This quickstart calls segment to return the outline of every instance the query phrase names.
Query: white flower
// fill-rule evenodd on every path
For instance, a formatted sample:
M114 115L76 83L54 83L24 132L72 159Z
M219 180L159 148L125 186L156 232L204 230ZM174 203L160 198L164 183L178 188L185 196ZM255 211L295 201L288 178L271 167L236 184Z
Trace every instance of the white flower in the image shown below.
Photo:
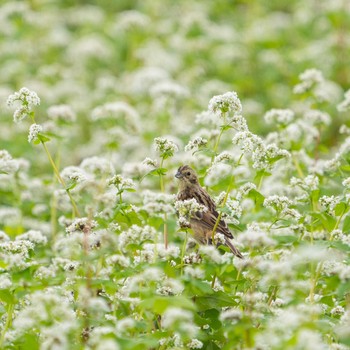
M345 99L339 104L337 106L338 111L342 112L346 112L346 111L350 110L350 90L347 90L345 94Z
M192 151L196 151L200 148L206 146L208 142L208 140L203 138L199 136L195 138L194 139L189 141L185 148L184 148L186 152Z
M187 347L190 349L201 349L203 347L203 343L197 339L192 339L188 344L187 342Z
M9 174L14 173L18 170L19 166L19 165L18 161L14 160L10 154L7 150L0 150L0 174L2 173Z
M30 126L28 138L28 142L37 141L38 139L38 135L43 131L43 127L41 125L37 124L33 124Z
M199 204L195 198L192 198L187 200L181 201L180 200L176 201L174 205L179 217L179 222L181 218L181 222L184 227L189 226L189 222L192 217L196 217L198 214L198 212L205 212L209 209L203 205Z
M0 290L5 289L9 289L12 285L12 283L10 275L6 273L2 273L1 275L0 273Z
M302 81L294 87L293 92L296 94L301 94L309 90L319 84L324 82L324 78L322 72L316 69L309 69L305 71L298 77Z
M265 121L270 124L275 124L283 126L285 126L289 124L294 120L295 114L292 110L288 109L271 109L271 110L267 112L264 116Z
M58 121L69 123L75 122L76 118L76 114L75 113L69 105L65 105L61 104L63 105L55 105L50 107L47 112L49 118L57 122Z
M17 124L18 123L26 117L31 111L31 107L40 104L40 99L38 96L35 92L23 87L17 92L16 92L8 97L7 101L7 105L10 107L14 105L16 101L19 101L20 105L16 110L14 113L14 120Z
M191 312L187 310L179 308L174 307L171 307L167 308L163 315L162 322L162 326L166 329L173 329L173 325L177 323L187 323L192 322L193 316Z
M156 151L160 152L160 156L165 158L173 156L174 153L178 151L178 147L177 146L174 142L163 137L158 137L154 139L154 144Z
M240 114L242 111L242 106L240 101L236 92L232 91L233 92L228 92L222 95L218 95L213 97L209 102L208 108L209 112L220 115L221 116L225 115L227 113L232 113L233 115Z
M43 235L41 231L35 230L30 230L18 236L17 235L16 240L27 240L36 244L40 244L44 245L47 244L47 237Z

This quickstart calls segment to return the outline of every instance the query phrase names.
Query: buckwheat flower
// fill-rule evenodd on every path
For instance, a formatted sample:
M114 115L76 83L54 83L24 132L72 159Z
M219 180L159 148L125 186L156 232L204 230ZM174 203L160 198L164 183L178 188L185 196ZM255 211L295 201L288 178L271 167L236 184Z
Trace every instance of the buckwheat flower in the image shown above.
M337 105L337 108L339 112L345 112L349 110L350 110L350 90L348 90L347 92L346 90L344 97L345 97L343 101Z
M38 135L43 131L43 127L41 125L37 124L33 124L30 126L28 138L28 142L37 141L38 139Z
M175 209L179 217L179 221L182 217L182 224L185 224L185 227L189 227L190 223L189 222L192 217L195 217L197 212L205 212L209 209L208 208L198 203L195 198L194 198L182 201L178 200L174 202Z
M288 197L284 196L273 195L266 198L265 199L263 203L264 207L272 209L278 213L280 213L284 210L288 208L293 205L293 203Z
M136 186L133 180L126 178L125 178L121 175L114 175L113 177L107 180L108 185L113 185L118 189L118 193L122 192L126 190L135 190Z
M344 307L343 307L339 305L335 306L335 307L331 309L331 314L334 315L343 315L345 311Z
M178 147L177 146L174 142L163 137L158 137L154 139L154 146L156 151L160 153L160 157L165 158L163 159L173 156L174 153L178 151Z
M196 253L193 252L188 255L185 255L183 259L183 261L184 263L189 265L194 264L200 264L202 261L202 259L200 255Z
M198 124L207 126L214 126L214 127L218 126L220 121L218 117L215 113L208 111L204 111L196 115L195 119L195 123Z
M197 339L193 339L188 343L186 345L188 349L201 349L203 347L203 343L199 340Z
M92 157L86 158L81 162L80 167L87 172L93 174L101 176L109 176L113 174L114 172L114 168L112 164L109 160L106 159L101 157L94 156Z
M159 193L147 190L142 193L143 197L143 204L142 209L146 211L150 216L163 217L164 213L171 213L171 214L175 213L174 206L174 202L175 196L163 193Z
M66 228L66 233L71 234L79 232L88 233L90 233L92 229L96 227L97 226L97 222L86 217L82 218L78 218L74 219L72 223L67 227Z
M2 273L0 276L0 290L7 289L9 289L12 285L12 283L10 275L7 273Z
M82 168L75 166L68 166L63 169L60 174L64 181L68 183L76 183L76 184L84 182L88 179L88 175Z
M213 164L215 164L226 161L228 162L232 162L234 160L234 156L230 153L227 151L223 151L214 158Z
M9 237L4 231L0 230L0 243L7 241L10 241L10 238Z
M296 94L300 94L304 93L308 91L317 85L323 82L324 82L324 78L322 72L316 69L308 69L298 76L301 82L294 87L293 92Z
M209 261L211 261L217 264L222 264L223 262L222 257L218 250L215 246L209 245L200 245L199 249L199 253L205 258Z
M142 162L142 164L155 168L159 167L158 166L158 164L157 160L149 158L150 157L146 157Z
M150 94L154 99L162 97L172 97L175 99L181 99L186 98L189 94L189 92L187 88L175 82L171 81L161 81L152 86L150 90Z
M130 317L126 317L117 321L116 326L116 332L118 336L121 336L131 330L135 327L135 320Z
M272 124L280 126L286 126L291 123L292 123L295 117L295 113L292 110L288 109L271 109L271 110L265 113L264 117L265 121L269 124Z
M198 266L199 267L185 266L184 271L184 275L194 279L203 279L205 274L202 268Z
M220 116L224 116L224 115L232 113L233 115L240 114L241 114L242 110L242 106L240 101L236 92L232 91L233 92L228 92L222 95L217 95L212 98L209 102L208 108L209 112L211 112Z
M180 308L174 307L171 307L167 308L163 315L162 322L162 326L166 329L173 329L171 330L175 329L173 328L175 324L185 324L193 322L193 316L191 312L187 310Z
M206 176L204 180L204 184L209 187L218 184L223 179L232 174L232 168L230 165L222 163L213 163L211 167L207 170L207 172Z
M12 106L18 101L20 105L20 107L15 111L14 116L14 120L17 124L18 123L24 119L31 111L31 106L35 106L40 104L40 99L36 93L24 87L17 92L16 92L8 97L7 101L7 105L10 107Z
M47 245L47 237L43 235L44 234L40 231L36 230L30 230L20 235L16 236L16 241L19 240L27 240L35 244Z
M256 185L254 183L248 182L244 184L238 189L237 199L239 200L243 197L249 194L251 190L256 190Z
M51 279L56 277L57 275L57 269L53 266L45 267L47 266L41 266L35 271L34 276L34 278L41 280L46 279Z
M158 239L159 238L159 234L153 227L146 225L142 227L137 225L133 225L127 230L122 232L119 236L119 248L123 250L124 250L127 245L131 244L135 244L139 245L143 243L145 241L154 241Z
M140 121L140 117L138 112L131 106L127 103L120 101L116 101L118 102L107 103L101 106L97 107L92 111L91 118L92 121L97 121L101 120L110 119L121 122L121 125L124 126L124 125L136 130L138 129L138 125Z
M143 31L148 29L151 22L151 19L146 15L145 14L135 10L128 10L122 12L118 14L116 24L114 29L117 34L121 31L125 30L125 31L138 29Z
M229 323L235 324L242 319L243 315L242 310L241 310L237 308L228 308L230 309L223 310L220 314L219 318L221 322L231 322Z
M48 112L47 110L48 116L48 117L56 122L72 123L76 121L76 114L70 106L62 104L63 105L56 105L49 107Z
M269 237L267 233L255 224L250 224L247 228L246 232L245 232L237 237L237 241L247 247L256 248L266 247L273 246L276 244L275 240Z
M187 145L185 146L184 150L187 152L192 151L196 151L202 147L204 147L207 145L208 141L208 140L199 136L195 138L194 139L189 141Z
M14 173L19 169L19 165L18 161L14 160L10 154L7 150L0 150L0 174L2 173L6 174L10 174Z
M179 295L183 292L184 288L183 284L179 281L175 279L171 278L166 278L162 281L158 283L156 293L162 295Z
M310 123L317 126L326 126L330 125L331 121L331 118L329 114L328 113L317 110L310 110L306 112L304 116L305 120Z
M263 143L262 139L258 136L254 134L249 131L239 131L241 132L237 132L235 136L233 137L232 142L235 145L239 145L241 146L241 150L246 153L251 153L258 148L259 148L263 147Z
M334 210L337 204L340 203L340 197L332 195L333 196L322 196L319 200L319 201L321 205L329 215L334 215Z

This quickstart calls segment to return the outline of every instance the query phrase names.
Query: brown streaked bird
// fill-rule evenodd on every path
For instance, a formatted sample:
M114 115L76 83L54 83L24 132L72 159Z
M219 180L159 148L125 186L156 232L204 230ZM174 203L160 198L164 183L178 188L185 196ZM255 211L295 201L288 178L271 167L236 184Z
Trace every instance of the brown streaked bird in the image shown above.
M195 198L198 203L203 205L209 209L204 212L196 213L196 217L192 217L190 220L190 225L196 240L203 244L212 244L212 233L219 215L216 209L215 203L205 189L200 186L196 172L188 165L183 165L178 170L175 176L179 181L179 191L177 197L177 199L182 201ZM216 232L223 234L225 238L225 244L229 247L233 254L242 259L243 257L239 250L229 241L234 237L223 220L220 220L216 228Z

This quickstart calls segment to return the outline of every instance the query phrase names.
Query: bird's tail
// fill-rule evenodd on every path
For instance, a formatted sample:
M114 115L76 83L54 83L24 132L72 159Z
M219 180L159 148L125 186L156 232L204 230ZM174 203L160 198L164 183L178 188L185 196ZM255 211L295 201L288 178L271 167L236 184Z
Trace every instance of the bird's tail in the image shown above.
M241 253L232 243L229 238L225 237L225 242L226 244L230 249L234 255L242 259L243 259L243 255Z

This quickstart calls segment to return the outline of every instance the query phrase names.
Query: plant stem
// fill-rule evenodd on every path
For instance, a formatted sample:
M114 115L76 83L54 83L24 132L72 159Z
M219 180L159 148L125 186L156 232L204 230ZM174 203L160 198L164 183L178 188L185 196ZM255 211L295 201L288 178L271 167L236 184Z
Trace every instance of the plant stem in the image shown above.
M222 212L220 212L213 228L212 233L212 244L215 244L215 239L214 239L217 227L218 227L220 221L222 216ZM232 175L232 176L229 183L224 199L222 204L222 208L226 204L231 188L234 177L234 175Z
M9 328L11 325L12 321L12 317L14 306L14 304L12 303L8 305L7 315L6 322L1 334L0 341L0 348L2 348L5 338L6 333Z
M60 174L52 157L45 143L46 142L41 141L41 143L47 155L51 165L53 169L57 179L59 182L65 189L69 197L73 207L73 214L74 218L75 216L79 217L80 215L79 211L75 202L70 192L66 187L65 181L63 179Z
M166 250L168 247L168 234L167 217L167 213L164 213L164 223L163 230L164 244ZM164 193L165 193L164 179L162 174L161 173L159 174L160 178L160 184L161 192ZM160 168L163 168L164 158L162 157L160 165Z

